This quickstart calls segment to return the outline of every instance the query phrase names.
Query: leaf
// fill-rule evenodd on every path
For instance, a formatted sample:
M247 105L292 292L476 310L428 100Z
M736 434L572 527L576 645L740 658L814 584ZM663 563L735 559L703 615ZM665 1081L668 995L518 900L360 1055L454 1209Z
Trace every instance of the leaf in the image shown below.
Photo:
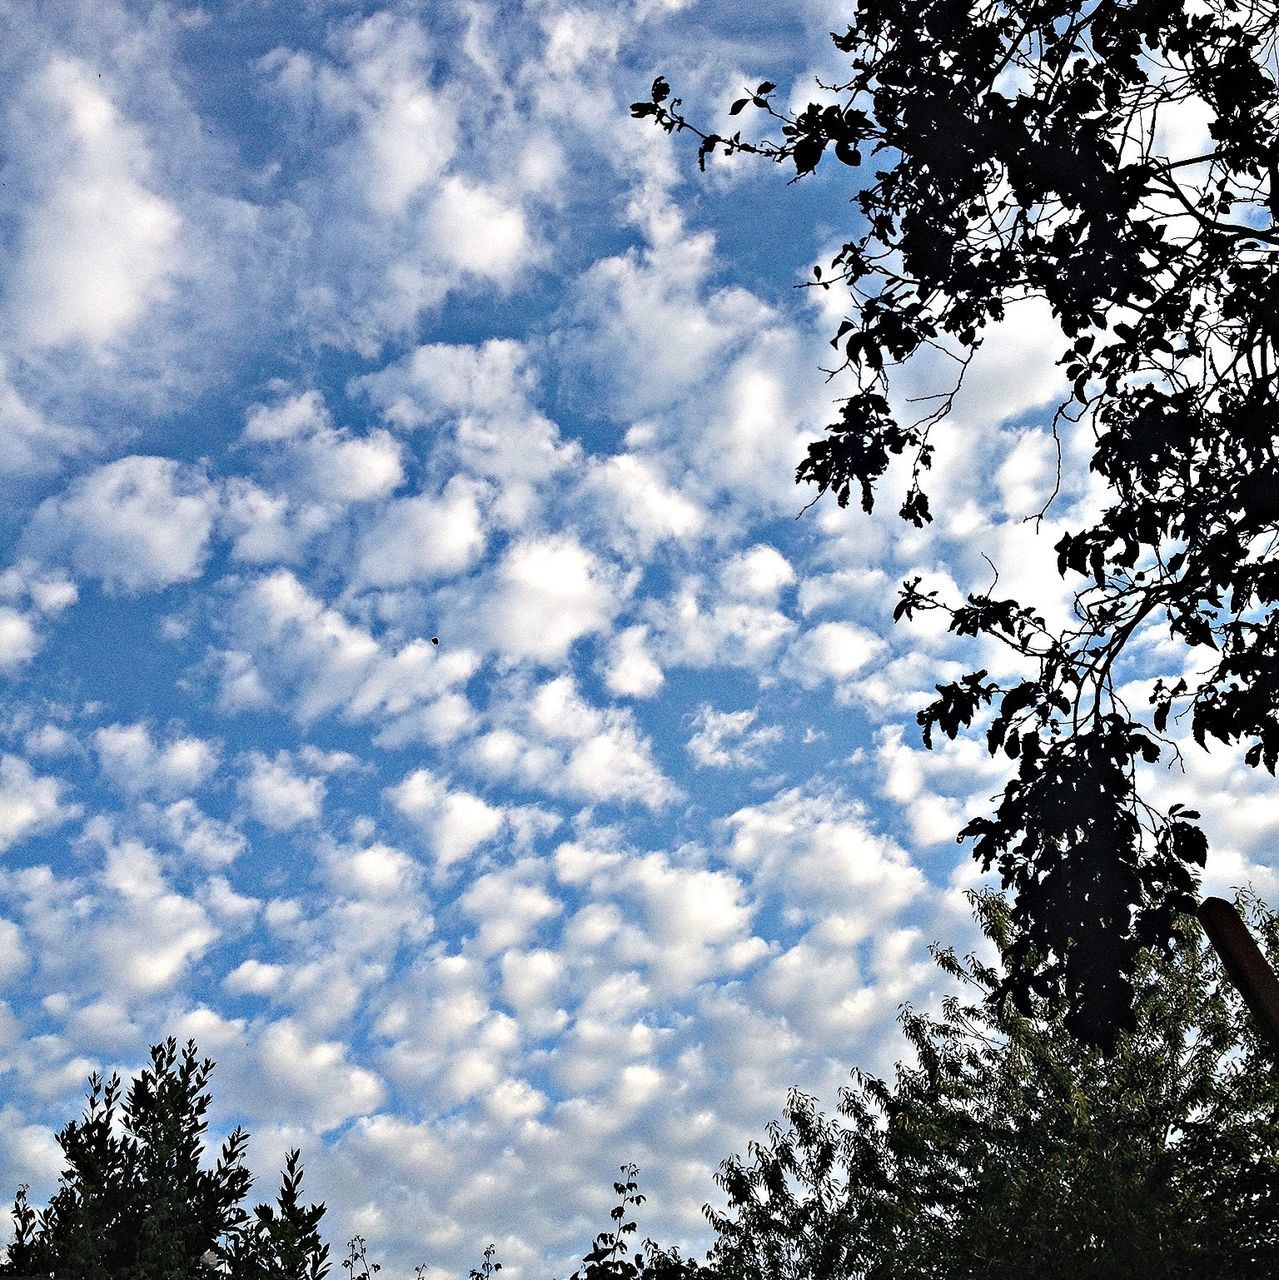
M859 167L862 162L862 154L859 149L843 139L837 139L834 148L836 157L840 162L850 167Z
M795 143L792 154L797 174L801 175L815 170L820 160L825 144L825 140L819 137L806 137L801 138Z
M750 98L743 98L733 102L729 110L729 114L735 116L741 113L750 102Z

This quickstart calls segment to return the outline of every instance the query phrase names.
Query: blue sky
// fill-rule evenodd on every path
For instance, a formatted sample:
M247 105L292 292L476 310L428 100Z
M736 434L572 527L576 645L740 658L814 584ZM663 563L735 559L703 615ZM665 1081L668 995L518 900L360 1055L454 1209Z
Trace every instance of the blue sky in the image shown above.
M851 229L847 182L834 172L792 186L771 165L717 161L699 176L693 147L628 117L660 71L707 122L765 76L801 106L840 71L827 35L843 10L823 3L437 4L243 0L211 5L0 2L5 152L0 180L0 528L0 1190L47 1195L60 1164L49 1133L73 1113L91 1069L134 1071L161 1036L193 1037L214 1059L218 1130L244 1123L264 1195L289 1146L300 1146L335 1241L358 1229L391 1274L463 1275L491 1239L511 1275L558 1273L605 1223L617 1164L640 1164L646 1232L697 1248L717 1162L761 1132L795 1084L832 1102L850 1067L891 1068L898 1005L939 998L928 942L973 942L963 891L978 879L954 833L1003 780L977 738L922 752L912 720L936 680L1007 659L950 639L931 620L891 627L896 583L916 573L953 590L1000 584L1062 610L1050 546L1100 498L1086 472L1087 441L1067 439L1064 491L1040 532L1024 522L1051 490L1057 334L1035 303L1016 308L976 361L939 454L932 528L914 532L894 518L893 479L873 519L823 503L804 515L792 471L840 392L819 373L847 299L793 288ZM1193 800L1215 845L1209 883L1274 885L1266 846L1277 821L1266 784L1228 755L1190 751L1185 775L1153 775L1154 795ZM1154 629L1140 638L1132 688L1186 660ZM901 400L933 389L924 368L893 384Z

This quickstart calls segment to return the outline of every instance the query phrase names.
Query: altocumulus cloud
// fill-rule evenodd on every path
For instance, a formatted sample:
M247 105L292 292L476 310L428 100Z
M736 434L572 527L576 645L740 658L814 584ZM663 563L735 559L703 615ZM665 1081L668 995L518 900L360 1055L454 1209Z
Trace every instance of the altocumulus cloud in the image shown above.
M22 550L37 560L65 564L79 576L99 580L110 590L136 593L198 578L203 568L219 500L216 489L201 471L164 457L132 456L113 461L73 480L61 494L45 500L34 514L22 540Z
M991 571L966 539L977 530L1005 581L1050 611L1066 605L1049 570L1058 526L1025 524L1055 482L1053 326L1041 309L1025 308L980 350L956 407L963 445L939 439L938 518L926 531L821 505L800 519L793 467L834 411L819 369L845 304L836 293L794 292L850 211L817 182L786 188L770 165L699 174L687 147L630 121L626 107L662 68L703 120L765 74L806 102L812 67L835 73L825 19L789 0L745 21L732 7L551 1L525 9L458 3L266 6L237 33L197 9L102 2L9 7L0 106L14 146L0 191L0 232L10 269L0 297L0 472L7 500L0 592L0 975L0 1189L53 1187L48 1127L74 1113L88 1072L138 1066L155 1039L191 1035L217 1060L215 1127L247 1126L268 1165L298 1144L337 1241L359 1230L389 1274L463 1275L491 1239L511 1276L558 1273L605 1223L613 1170L629 1158L642 1166L645 1231L696 1250L716 1163L760 1133L794 1084L832 1101L850 1066L892 1067L896 1006L941 998L927 943L972 941L961 891L978 879L953 833L998 787L1003 766L969 741L921 751L911 722L943 670L1012 669L926 618L889 625L897 582L914 574L951 591L986 588ZM1190 750L1176 791L1213 825L1209 887L1272 882L1273 804L1237 760ZM1067 524L1099 497L1069 464L1053 519ZM1155 635L1144 637L1133 696L1171 660ZM1062 433L1067 464L1084 445Z

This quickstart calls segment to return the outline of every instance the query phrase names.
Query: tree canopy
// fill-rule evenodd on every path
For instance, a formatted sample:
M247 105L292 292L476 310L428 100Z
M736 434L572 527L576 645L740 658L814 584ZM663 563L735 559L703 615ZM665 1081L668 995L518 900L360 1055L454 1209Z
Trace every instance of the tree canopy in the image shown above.
M248 1135L238 1128L227 1138L212 1168L202 1167L212 1061L200 1058L192 1041L180 1052L173 1038L151 1048L151 1066L139 1073L125 1094L119 1077L91 1076L83 1117L67 1124L56 1136L66 1161L57 1191L44 1211L32 1208L22 1187L12 1210L16 1232L0 1275L41 1275L89 1280L187 1280L198 1275L219 1275L241 1280L323 1280L328 1270L328 1247L317 1234L325 1205L302 1203L299 1152L289 1152L276 1205L260 1204L250 1213L241 1206L252 1182L244 1163Z
M792 1093L784 1118L746 1158L725 1161L720 1177L729 1206L709 1216L718 1233L709 1266L722 1280L923 1280L934 1277L1003 1280L1143 1280L1150 1276L1220 1280L1273 1276L1279 1268L1279 1077L1218 960L1192 922L1178 924L1170 952L1146 952L1138 963L1134 1028L1119 1034L1110 1055L1082 1043L1038 996L1027 1015L994 994L1001 984L997 968L938 948L934 957L961 985L936 1018L905 1010L900 1021L916 1060L899 1066L891 1083L858 1071L841 1099L839 1119L826 1119L810 1097ZM1010 942L1006 900L990 893L975 900L984 931L1004 950ZM1247 909L1273 957L1279 952L1277 922L1254 903Z
M890 1081L856 1070L833 1118L822 1115L814 1098L793 1091L783 1115L746 1154L724 1160L717 1178L728 1203L705 1211L715 1235L704 1263L646 1242L629 1252L639 1194L635 1166L625 1168L611 1230L600 1234L574 1280L1143 1280L1263 1280L1279 1272L1279 1081L1266 1046L1214 951L1192 920L1178 920L1168 950L1148 949L1138 958L1133 1022L1105 1052L1074 1035L1063 1009L1036 995L1022 1011L1002 989L1002 963L1013 940L1011 910L1002 894L972 894L977 920L999 957L994 964L935 946L934 959L956 985L935 1016L904 1008L899 1019L909 1050ZM1238 901L1272 962L1279 956L1279 920L1247 895Z
M756 141L692 126L662 77L633 114L701 137L700 156L747 151L793 165L797 178L832 160L855 173L856 232L810 284L850 291L851 308L832 339L852 386L835 421L798 464L797 479L870 512L894 458L907 473L899 514L916 527L932 520L925 484L940 428L985 331L1021 299L1046 298L1061 328L1065 397L1052 418L1060 477L1062 433L1091 431L1091 468L1108 486L1110 500L1097 516L1056 542L1056 567L1074 586L1074 625L1056 631L1030 604L981 592L952 600L907 580L895 617L942 609L956 634L998 640L1024 659L1026 678L1000 684L981 669L937 685L938 698L918 715L926 744L985 721L988 748L1018 763L994 810L963 827L977 859L1015 893L1007 991L1026 1008L1038 996L1063 1005L1074 1031L1101 1045L1133 1023L1134 975L1142 948L1169 945L1177 915L1192 910L1207 840L1188 808L1153 809L1137 786L1141 767L1176 753L1167 722L1185 716L1196 742L1246 743L1246 762L1274 772L1279 756L1279 515L1278 393L1279 97L1276 87L1279 10L1269 4L1223 0L855 0L852 25L832 39L851 62L851 76L794 116L777 107L767 81L731 107L763 111L778 132ZM1194 652L1184 670L1156 683L1150 707L1129 708L1117 692L1123 655L1140 629L1160 626ZM954 372L925 416L910 420L890 399L890 380L900 366L944 351ZM1182 154L1172 122L1190 110L1206 113L1211 145Z

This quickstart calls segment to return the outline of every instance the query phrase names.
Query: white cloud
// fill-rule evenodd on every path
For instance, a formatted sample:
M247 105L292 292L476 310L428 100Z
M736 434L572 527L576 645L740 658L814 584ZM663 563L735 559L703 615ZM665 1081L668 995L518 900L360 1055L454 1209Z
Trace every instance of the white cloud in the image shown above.
M216 938L217 932L201 907L168 886L155 853L136 842L124 841L107 849L101 880L109 905L94 940L95 949L104 961L105 975L127 991L148 992L170 989L176 979Z
M30 964L30 957L23 942L21 930L13 921L0 918L0 989L8 989L12 983L26 972ZM6 1013L8 1007L0 1005ZM4 1017L0 1013L0 1021Z
M131 456L109 463L73 481L61 495L44 500L23 535L23 548L38 559L66 559L76 573L100 579L110 590L133 593L157 589L199 577L203 569L219 497L200 470L161 457Z
M5 358L0 353L0 474L22 476L44 475L58 470L64 458L85 452L91 445L89 433L51 421L23 395L10 379Z
M313 1039L296 1021L285 1019L267 1024L257 1032L255 1047L248 1062L240 1063L240 1072L251 1075L253 1091L261 1113L285 1124L306 1124L323 1133L356 1116L373 1113L383 1101L385 1089L375 1072L349 1063L347 1047L339 1041Z
M932 751L908 743L900 725L889 725L880 731L877 752L884 794L901 808L910 824L913 838L917 845L951 845L970 815L989 804L987 798L1001 788L1012 766L1003 756L991 756L981 736L962 736L955 740L939 739Z
M219 925L240 933L257 918L262 905L260 900L237 892L231 885L225 875L213 875L201 885L196 897Z
M544 865L541 859L527 859L511 867L489 872L473 881L459 901L463 910L476 926L474 944L483 955L499 954L526 944L535 937L541 925L563 912L563 905L540 881L544 876Z
M471 566L484 549L485 537L475 486L455 478L438 497L425 493L384 504L375 522L361 535L353 579L357 585L379 587L396 586L455 575Z
M519 1027L509 1015L492 1008L486 992L484 968L467 956L452 955L435 957L432 963L421 966L388 1004L375 1030L391 1042L382 1058L385 1071L403 1088L412 1088L448 1107L485 1094L502 1080L519 1044Z
M563 661L575 640L606 629L634 584L568 535L540 539L522 539L510 547L494 571L492 582L480 585L474 609L485 645L507 656L551 664Z
M476 849L496 837L504 826L504 813L473 793L453 787L429 770L420 768L386 791L387 798L399 813L419 829L427 841L440 871L466 858Z
M667 667L676 663L697 667L732 666L770 670L780 647L796 630L796 623L767 599L741 599L722 591L722 584L709 584L694 575L682 579L668 600L648 603L648 612L652 620L656 657Z
M43 644L43 638L31 617L7 606L0 606L0 669L11 670L26 664L38 653Z
M49 617L57 615L76 602L78 595L77 587L60 571L45 571L28 562L21 562L0 573L0 597L16 601L26 600L36 613Z
M125 334L153 303L168 296L173 273L180 263L181 220L175 208L152 188L153 155L138 128L122 117L101 77L85 61L57 55L29 80L19 117L24 156L32 169L36 194L26 210L7 298L9 312L23 340L46 347L78 342L101 350Z
M874 616L882 620L884 602L893 599L897 584L882 567L857 567L837 570L831 573L809 573L798 586L798 601L800 613L806 617L814 613L834 609L848 611L853 607L874 611Z
M308 157L308 171L293 193L310 226L313 249L308 259L312 284L299 298L308 320L325 339L372 355L388 336L411 332L420 313L438 306L451 292L479 281L487 288L508 289L541 253L524 207L526 194L507 167L465 162L457 153L462 139L482 151L486 134L465 130L458 120L483 116L492 110L492 96L463 82L439 83L432 40L423 24L385 11L333 30L329 58L278 48L261 61L260 70L280 100L291 108L299 129L323 121L326 146Z
M837 916L862 937L869 937L884 922L924 895L927 882L904 850L874 830L865 805L833 790L807 792L792 788L761 804L740 809L724 821L731 838L724 855L731 865L750 873L757 888L770 887L803 920L816 921Z
M598 517L610 545L627 556L650 555L658 544L667 539L690 542L703 532L707 522L706 513L697 502L675 488L661 475L653 460L630 453L621 453L596 463L584 483L584 496L598 505Z
M429 52L423 31L415 24L396 20L390 13L380 13L357 26L348 34L344 51L353 74L346 83L331 75L325 84L329 92L346 92L360 115L359 159L353 170L361 174L367 200L377 212L394 215L403 213L416 195L429 188L452 157L457 124L448 98L431 91L425 81Z
M711 236L687 232L641 251L634 250L596 263L579 282L576 292L572 353L600 383L599 405L612 417L632 420L676 406L705 376L708 368L721 366L729 349L768 314L763 307L742 290L722 290L705 299L702 295L714 258Z
M800 634L791 644L782 663L782 670L807 688L828 681L847 689L850 679L886 650L885 642L873 633L853 623L832 621L820 623Z
M248 845L245 837L231 825L203 813L192 799L186 798L172 802L156 815L167 837L188 856L209 867L223 867L234 861Z
M342 432L310 440L301 452L299 471L300 483L321 500L343 503L365 502L385 496L399 487L403 480L400 445L390 434L384 431L375 431L364 437L354 437Z
M1009 307L1006 318L989 328L964 380L964 385L956 403L956 421L959 425L981 427L992 445L999 439L990 429L1004 422L1016 422L1068 394L1061 366L1056 362L1065 348L1065 340L1047 302L1038 297L1016 302ZM960 481L964 468L947 468L948 472ZM941 479L939 463L933 469Z
M782 739L783 731L780 725L753 727L759 711L752 709L735 712L720 712L704 704L694 717L693 724L696 731L686 744L686 749L699 766L744 769L760 765L762 749Z
M291 572L281 570L243 585L234 597L225 622L232 645L223 655L222 696L228 707L257 707L280 699L305 723L332 712L343 712L352 719L420 716L472 676L478 660L463 647L441 651L419 636L390 653L369 632L314 596Z
M583 700L570 676L560 676L538 687L525 702L506 701L504 713L519 716L480 736L467 751L467 762L489 777L509 779L552 795L564 795L592 800L636 801L654 810L664 807L681 793L652 758L651 744L637 729L629 709L596 707Z
M1043 509L1056 485L1056 448L1049 432L1040 430L1024 430L1014 434L1004 433L1009 447L995 474L1003 515L1015 520L1023 520Z
M225 976L222 984L225 989L234 994L270 995L279 988L285 974L285 969L281 965L263 963L254 959L247 959Z
M433 240L443 261L459 269L479 275L504 286L528 263L538 255L522 210L506 201L495 189L458 176L446 178L428 213L427 222Z
M322 394L313 388L284 398L272 403L259 403L251 406L246 413L246 423L241 439L248 443L278 443L329 430L333 427L332 419Z
M65 784L58 778L37 775L28 763L19 757L6 753L0 756L0 852L28 836L61 824L78 815L81 809L78 805L64 803Z
M542 19L546 37L543 53L547 70L553 74L563 76L579 72L584 66L596 62L608 63L616 58L623 31L623 25L618 14L593 12L581 8L547 13Z
M500 961L503 999L517 1014L521 1022L536 1035L562 1030L567 1021L567 1014L558 1004L564 991L567 966L566 958L557 952L544 948L525 950L510 947L505 950Z
M47 1124L25 1123L23 1113L19 1108L6 1105L0 1108L0 1152L11 1167L23 1170L33 1184L40 1182L53 1187L65 1166L65 1154L56 1142L56 1137Z
M175 989L218 936L218 930L200 903L179 891L171 882L158 855L139 841L116 838L110 823L99 817L91 818L79 843L81 861L93 860L90 869L82 875L58 876L49 866L36 866L5 875L5 888L12 901L19 905L26 943L37 964L43 990L58 992L70 988L88 996L102 994L126 1004Z
M418 868L411 858L400 850L379 843L350 851L344 851L339 863L333 868L332 875L338 886L354 896L370 901L401 899L411 890L418 876Z
M643 698L654 695L664 682L663 672L649 650L649 631L645 625L634 625L617 633L611 642L604 677L609 690L616 694Z
M861 954L862 931L839 919L821 922L766 965L752 984L752 994L763 1009L783 1019L804 1038L828 1044L849 1043L890 1022L903 998L927 979L934 966L914 931L904 931L908 943L914 942L913 954L905 950L890 982L872 971Z
M815 430L806 419L814 397L809 350L795 331L770 325L754 335L750 346L714 383L715 400L707 406L708 419L692 441L693 466L716 489L760 503L766 510L795 517L806 500L794 487L794 470ZM827 405L818 400L824 413Z
M537 381L531 369L531 353L523 344L507 339L491 339L479 345L435 344L423 345L381 371L354 380L349 390L367 395L378 406L387 422L401 431L433 426L442 428L435 444L435 457L448 460L457 473L488 481L495 492L486 514L499 525L524 531L547 500L550 478L582 463L583 453L578 442L562 440L558 428L534 406Z
M79 595L75 585L59 571L44 571L27 560L0 572L0 599L11 603L0 603L0 671L12 672L28 664L43 648L45 641L43 626L76 602Z
M633 988L633 996L642 1006L660 994L687 993L708 979L742 971L768 952L767 942L751 933L755 908L742 881L730 871L682 864L665 854L657 853L602 859L583 873L580 848L563 845L555 854L557 874L568 883L589 885L591 895L566 926L565 939L571 956L594 954L620 978L636 967L647 989ZM627 998L621 991L605 992L597 975L586 1006L623 1012Z
M363 767L358 757L349 752L338 750L325 750L312 744L305 744L298 751L296 756L309 768L314 769L324 774L330 774L360 771Z
M523 344L510 339L490 339L478 345L436 343L423 345L379 372L357 378L352 387L369 395L389 422L402 429L417 429L442 419L467 415L498 416L529 407L536 385Z
M262 465L277 487L298 500L341 505L367 502L390 495L404 481L401 444L386 430L374 430L362 436L334 425L322 397L313 390L294 395L271 405L255 405L249 410L242 439L248 444L268 444L272 448Z
M94 742L101 768L114 785L124 793L135 794L152 792L167 798L183 795L200 787L216 769L219 757L216 748L208 741L191 736L171 737L162 745L156 744L146 723L137 723L130 725L117 724L102 728L95 733Z
M283 831L320 818L326 789L323 778L304 775L295 770L293 760L288 752L280 751L272 759L259 752L251 752L248 758L248 772L237 782L237 788L252 817L271 830Z
M759 544L732 556L724 566L723 581L726 590L735 596L775 601L782 589L795 581L795 572L785 557L775 548L766 544Z

